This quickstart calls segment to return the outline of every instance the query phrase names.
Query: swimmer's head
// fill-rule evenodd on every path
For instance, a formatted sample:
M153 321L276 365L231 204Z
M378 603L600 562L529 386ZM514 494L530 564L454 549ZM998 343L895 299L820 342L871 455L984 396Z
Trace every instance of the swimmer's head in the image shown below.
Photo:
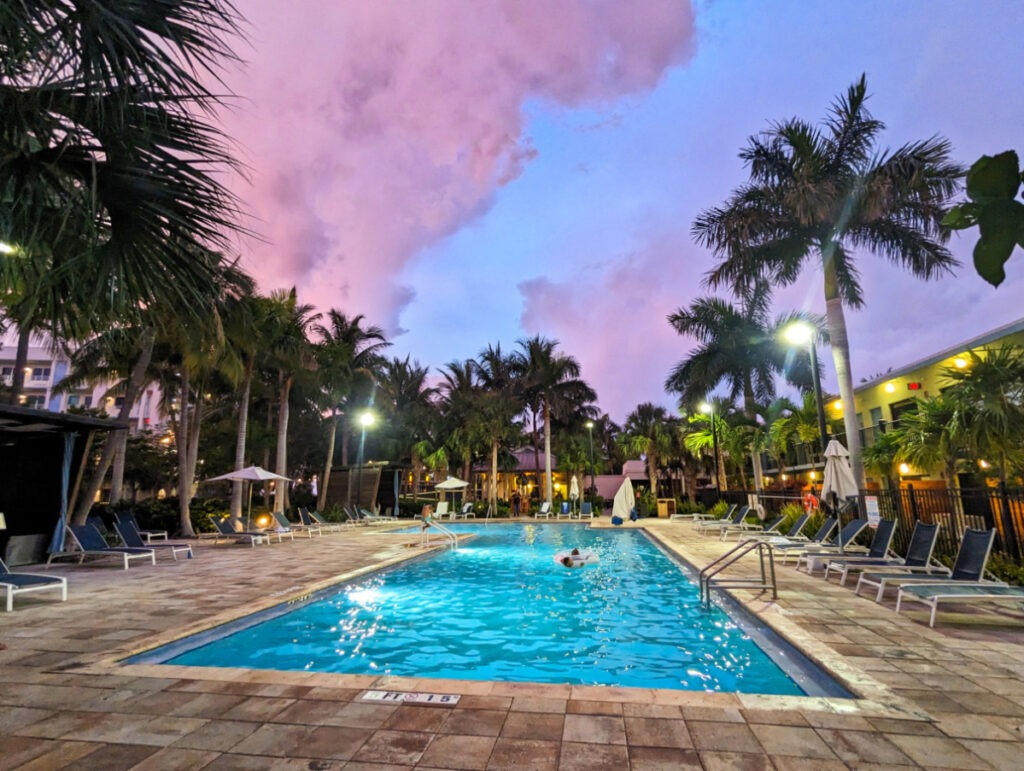
M566 556L561 559L561 565L568 567L573 567L573 561L571 556Z

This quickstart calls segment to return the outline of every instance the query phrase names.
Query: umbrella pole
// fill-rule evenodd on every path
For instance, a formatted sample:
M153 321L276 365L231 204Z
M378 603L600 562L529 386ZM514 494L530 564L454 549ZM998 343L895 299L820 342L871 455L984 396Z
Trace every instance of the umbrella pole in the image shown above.
M251 516L252 494L252 481L250 481L248 488L248 505L247 514L246 529L247 531L251 530Z

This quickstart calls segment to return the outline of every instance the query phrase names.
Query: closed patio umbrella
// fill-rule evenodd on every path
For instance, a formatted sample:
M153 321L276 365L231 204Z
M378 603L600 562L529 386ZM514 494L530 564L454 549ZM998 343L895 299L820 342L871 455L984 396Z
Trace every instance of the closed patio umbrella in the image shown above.
M838 518L839 516L839 502L858 495L859 490L850 465L848 450L836 439L831 439L824 453L826 459L821 494L822 501L831 501Z
M619 516L623 521L628 520L635 505L635 496L631 480L627 476L624 480L613 498L612 517Z
M573 507L575 510L575 503L580 497L580 493L579 482L575 474L571 477L569 495L570 500L573 502Z

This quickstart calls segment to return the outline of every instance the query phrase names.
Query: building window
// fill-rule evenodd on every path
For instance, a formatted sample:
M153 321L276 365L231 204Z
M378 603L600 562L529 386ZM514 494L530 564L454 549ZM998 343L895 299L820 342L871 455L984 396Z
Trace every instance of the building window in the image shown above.
M31 382L49 382L51 371L50 367L33 367L31 373Z
M11 385L13 380L14 366L3 366L0 370L0 379L7 385Z
M79 406L80 400L80 396L76 394L73 394L68 396L67 406L70 408Z
M83 406L86 408L91 408L92 406L93 399L91 395L85 395L83 401Z
M872 426L880 426L882 419L882 412L881 407L874 407L870 409L870 418Z
M122 407L124 403L124 397L116 397L114 401L114 406L118 408Z
M26 396L25 405L30 408L41 409L45 406L45 395L41 394L32 394Z

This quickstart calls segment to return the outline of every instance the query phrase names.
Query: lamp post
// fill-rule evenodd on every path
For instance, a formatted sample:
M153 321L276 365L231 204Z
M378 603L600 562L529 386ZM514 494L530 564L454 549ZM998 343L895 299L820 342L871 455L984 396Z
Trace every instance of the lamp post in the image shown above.
M361 434L357 457L356 500L356 508L359 509L361 505L361 476L364 459L364 448L367 429L375 423L375 416L371 411L365 411L359 417L359 421L361 428Z
M801 321L797 321L788 325L783 332L787 341L794 345L807 345L809 350L812 372L813 385L822 453L824 453L828 443L827 427L821 389L820 376L816 351L816 331L811 324Z
M713 405L707 402L703 402L699 408L701 412L710 415L712 431L713 445L714 472L716 495L716 500L721 498L720 480L719 471L719 451L717 441L717 434L714 409Z
M594 421L587 421L586 426L588 428L589 440L589 451L590 467L591 483L590 487L592 492L595 483L594 474L593 447L593 433Z

